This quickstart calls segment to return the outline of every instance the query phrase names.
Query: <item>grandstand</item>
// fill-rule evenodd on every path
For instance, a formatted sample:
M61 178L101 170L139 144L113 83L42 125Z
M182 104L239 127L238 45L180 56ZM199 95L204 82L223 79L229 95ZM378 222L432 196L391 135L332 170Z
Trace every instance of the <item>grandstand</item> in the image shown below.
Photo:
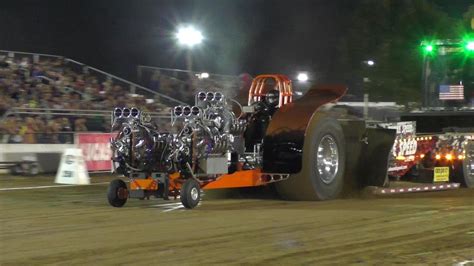
M223 90L228 95L235 95L241 85L241 79L236 76L209 74L205 77L202 73L183 70L144 66L138 66L138 78L140 85L71 59L55 55L0 50L0 143L22 143L26 144L41 143L72 143L74 139L73 134L77 132L110 132L110 114L114 107L129 106L138 106L143 110L151 113L157 123L166 128L170 107L183 104L192 104L195 93L199 90Z
M110 113L116 106L137 106L159 118L166 118L170 107L184 102L164 94L125 80L95 68L70 59L54 55L38 54L8 51L1 50L0 58L0 143L73 143L73 132L82 132L86 131L105 132L110 131Z

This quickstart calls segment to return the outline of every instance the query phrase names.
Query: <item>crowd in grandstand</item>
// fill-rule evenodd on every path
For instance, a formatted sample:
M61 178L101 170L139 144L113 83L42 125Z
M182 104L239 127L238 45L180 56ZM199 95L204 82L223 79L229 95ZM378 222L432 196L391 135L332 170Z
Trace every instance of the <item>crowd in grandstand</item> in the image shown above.
M76 71L66 65L62 58L45 59L34 63L28 58L17 59L4 56L0 58L0 116L4 115L9 109L16 107L27 108L31 111L35 108L39 108L63 110L111 110L115 107L128 106L137 106L146 111L160 111L165 107L156 100L152 102L146 100L144 96L134 94L130 96L126 90L118 84L114 84L112 79L99 80L96 76L80 71ZM49 115L35 115L9 116L0 122L0 133L3 137L0 141L14 143L66 143L72 141L70 137L72 132L92 130L97 131L108 131L110 126L109 118L87 119L72 116L60 117ZM60 134L66 132L70 134Z
M74 119L74 123L72 124L70 119L64 117L46 120L40 116L32 117L34 116L27 116L23 118L10 116L5 119L1 126L0 130L4 133L3 136L4 137L3 142L12 143L24 143L28 144L41 143L72 143L73 132L87 131L86 120L87 119L81 118Z
M0 112L9 107L51 108L54 109L78 109L109 110L114 107L135 104L141 106L146 109L155 109L160 106L145 103L145 97L138 95L134 97L127 97L128 91L119 85L114 83L111 79L100 81L96 76L79 71L75 71L67 66L61 58L40 60L38 63L31 63L28 57L20 60L15 60L11 58L4 58L0 59L0 91L2 92L0 100Z
M79 113L83 110L103 110L112 111L115 107L136 106L144 111L169 113L168 106L164 105L158 95L151 99L147 99L142 95L131 93L129 87L125 88L113 79L91 74L82 68L76 69L65 60L59 57L51 57L35 60L31 57L16 57L0 55L0 143L72 143L73 132L92 131L110 131L110 118L102 116L85 118L75 115L57 115L54 110L66 111L71 109L70 114ZM227 89L226 95L231 96L236 93L236 79L216 79L202 78L197 75L181 72L171 74L153 70L148 77L147 86L154 91L190 104L194 103L194 96L197 91L204 89L220 90ZM27 108L21 110L21 115L14 114L4 115L13 108Z

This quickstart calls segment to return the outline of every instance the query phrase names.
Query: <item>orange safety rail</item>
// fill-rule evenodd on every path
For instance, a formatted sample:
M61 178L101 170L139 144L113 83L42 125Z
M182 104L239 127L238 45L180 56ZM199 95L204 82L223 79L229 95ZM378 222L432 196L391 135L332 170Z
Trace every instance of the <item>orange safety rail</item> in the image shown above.
M133 190L157 190L158 188L158 182L151 178L147 178L149 179L134 179L130 181L130 189Z
M217 180L207 183L203 184L202 187L204 189L215 189L230 188L251 187L260 186L265 184L261 178L261 169L255 169L253 170L246 170L238 171L232 174L223 175L217 178Z
M249 92L248 105L250 105L255 102L260 101L263 96L269 91L265 86L265 82L269 79L273 79L276 82L275 87L280 92L278 108L284 105L292 102L293 98L293 92L292 88L291 81L287 76L279 74L268 74L266 75L260 75L255 78L252 82Z
M201 187L204 189L214 189L233 188L250 187L261 186L266 184L265 180L262 179L261 170L259 169L255 169L253 170L241 170L236 172L232 174L227 174L219 176L215 181L201 183ZM184 180L181 177L180 173L177 172L169 175L170 183L169 191L173 191L181 189L181 186ZM144 180L154 180L152 179L141 179Z

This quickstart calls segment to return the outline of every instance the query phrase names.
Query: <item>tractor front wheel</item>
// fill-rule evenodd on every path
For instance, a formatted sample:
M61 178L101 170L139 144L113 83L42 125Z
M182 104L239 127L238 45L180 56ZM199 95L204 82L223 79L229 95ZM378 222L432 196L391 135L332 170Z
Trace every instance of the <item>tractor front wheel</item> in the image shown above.
M192 209L198 205L200 200L200 185L195 179L189 178L183 184L180 191L180 199L184 207L188 209Z
M128 192L126 183L122 180L120 179L116 179L112 181L111 181L108 188L107 195L108 201L111 206L116 207L121 207L126 203L128 196Z

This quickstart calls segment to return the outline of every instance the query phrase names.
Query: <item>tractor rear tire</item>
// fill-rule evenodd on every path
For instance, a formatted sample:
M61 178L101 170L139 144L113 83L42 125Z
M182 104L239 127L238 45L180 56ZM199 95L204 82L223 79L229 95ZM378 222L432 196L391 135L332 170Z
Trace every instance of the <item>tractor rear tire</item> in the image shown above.
M108 201L111 206L116 207L122 207L126 202L128 197L127 186L125 182L123 180L119 179L114 179L116 180L111 181L108 188L107 195Z
M189 178L183 184L180 191L180 198L181 202L185 208L190 209L192 209L198 205L200 200L200 185L195 179Z
M469 188L473 188L474 186L474 142L472 141L471 141L466 144L465 149L465 156L463 161L459 163L457 167L456 168L454 176L454 181L459 183L463 186Z
M311 122L304 142L302 168L300 172L296 174L292 174L287 180L275 183L276 190L283 199L292 200L329 200L339 197L343 189L346 157L345 150L345 141L342 127L336 119L320 113Z

